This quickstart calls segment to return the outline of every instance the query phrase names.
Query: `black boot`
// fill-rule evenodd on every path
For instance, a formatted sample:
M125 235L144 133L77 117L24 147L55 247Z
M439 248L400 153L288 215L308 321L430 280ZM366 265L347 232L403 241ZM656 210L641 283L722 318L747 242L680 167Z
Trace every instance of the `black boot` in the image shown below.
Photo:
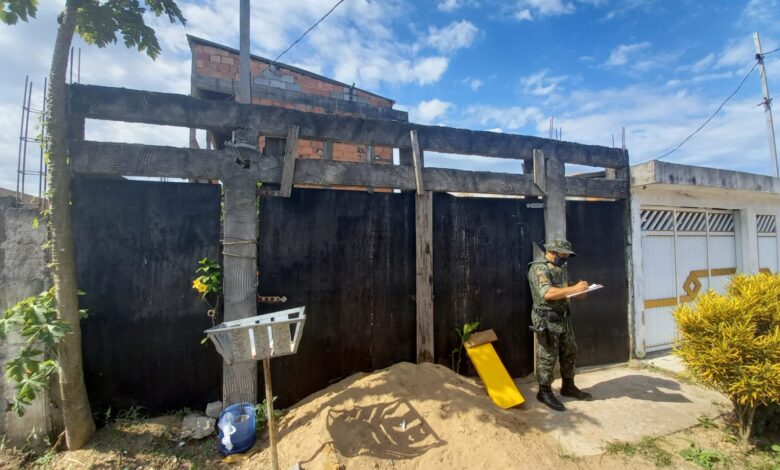
M552 390L550 385L539 385L539 390L537 396L537 400L541 402L550 408L556 411L565 411L565 407L555 396Z
M575 384L573 378L569 379L563 378L563 384L561 390L561 395L579 400L591 401L593 399L591 393L584 392L577 388Z

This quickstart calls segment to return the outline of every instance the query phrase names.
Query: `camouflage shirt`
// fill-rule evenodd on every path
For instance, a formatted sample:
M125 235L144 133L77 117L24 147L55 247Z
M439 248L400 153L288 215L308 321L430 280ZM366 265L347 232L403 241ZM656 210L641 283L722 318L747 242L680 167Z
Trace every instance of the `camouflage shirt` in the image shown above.
M529 264L528 279L531 289L534 309L550 309L564 314L569 309L570 301L567 297L561 300L546 300L544 296L551 286L560 288L569 286L569 279L566 267L557 267L543 258L536 260Z

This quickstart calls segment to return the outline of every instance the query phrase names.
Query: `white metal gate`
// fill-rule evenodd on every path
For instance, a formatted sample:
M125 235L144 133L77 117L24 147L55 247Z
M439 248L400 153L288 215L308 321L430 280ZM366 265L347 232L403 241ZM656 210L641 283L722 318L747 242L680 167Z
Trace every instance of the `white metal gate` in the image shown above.
M644 350L648 352L669 348L677 334L675 324L671 312L678 303L691 302L699 293L711 288L722 293L730 275L736 273L736 251L735 220L733 212L718 210L642 207L641 212L643 283L643 308L641 319L644 325Z
M777 237L776 216L768 214L758 214L756 220L758 243L758 261L760 270L774 273L778 272L778 254Z

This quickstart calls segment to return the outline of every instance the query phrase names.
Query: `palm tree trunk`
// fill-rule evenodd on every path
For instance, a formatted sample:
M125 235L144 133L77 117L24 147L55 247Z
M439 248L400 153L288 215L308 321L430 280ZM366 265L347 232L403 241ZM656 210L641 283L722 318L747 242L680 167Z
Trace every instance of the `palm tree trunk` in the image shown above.
M66 76L69 52L75 30L77 9L74 0L68 0L60 22L54 49L49 86L49 114L47 126L49 138L49 176L53 273L56 299L59 318L68 322L72 328L72 333L64 337L57 347L59 367L59 383L67 449L72 450L82 448L96 431L87 395L83 374L80 324L76 278L74 247L71 224L70 202L71 198L67 151Z

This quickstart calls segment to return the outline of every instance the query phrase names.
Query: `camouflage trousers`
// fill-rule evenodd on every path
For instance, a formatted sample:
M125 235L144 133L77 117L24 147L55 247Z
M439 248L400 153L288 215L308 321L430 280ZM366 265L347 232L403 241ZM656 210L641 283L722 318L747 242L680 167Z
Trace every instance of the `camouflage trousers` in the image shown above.
M565 318L562 322L548 323L547 339L548 337L548 345L538 344L536 363L536 372L538 383L542 385L550 385L553 380L553 373L556 360L560 359L560 369L562 378L574 378L577 349L574 333L570 318ZM539 326L540 320L537 315L531 314L535 326Z

